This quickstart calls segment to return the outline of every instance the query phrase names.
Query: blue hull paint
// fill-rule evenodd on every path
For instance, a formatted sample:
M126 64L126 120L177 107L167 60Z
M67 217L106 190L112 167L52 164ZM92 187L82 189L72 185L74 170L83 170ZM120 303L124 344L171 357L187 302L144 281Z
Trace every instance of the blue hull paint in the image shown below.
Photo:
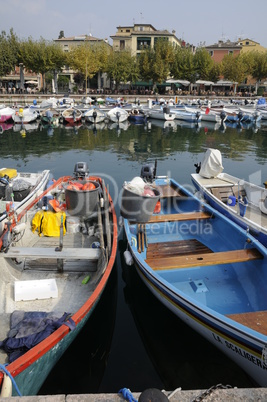
M168 308L191 327L202 335L243 368L261 386L267 386L267 362L265 358L267 339L266 335L244 325L231 318L232 314L252 313L267 311L267 250L256 240L237 225L229 220L205 203L199 200L172 179L171 183L183 191L186 197L169 199L161 199L161 214L179 213L183 214L192 211L207 211L212 213L212 219L201 222L194 221L151 223L145 223L146 239L148 244L164 242L166 248L173 241L196 239L206 245L214 252L248 248L255 248L261 252L263 259L243 262L207 265L152 269L147 259L147 247L142 251L138 250L138 239L137 226L124 218L124 225L129 247L135 261L137 270L141 278L154 295ZM163 178L154 183L159 185L168 184ZM211 231L205 230L205 223L210 226ZM154 258L160 261L160 256Z

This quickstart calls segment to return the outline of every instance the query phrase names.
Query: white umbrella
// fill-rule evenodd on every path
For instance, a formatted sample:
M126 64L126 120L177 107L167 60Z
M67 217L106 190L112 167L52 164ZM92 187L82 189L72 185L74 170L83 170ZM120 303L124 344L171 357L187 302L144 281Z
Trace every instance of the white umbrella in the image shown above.
M38 82L36 81L26 81L26 84L33 84L38 85Z

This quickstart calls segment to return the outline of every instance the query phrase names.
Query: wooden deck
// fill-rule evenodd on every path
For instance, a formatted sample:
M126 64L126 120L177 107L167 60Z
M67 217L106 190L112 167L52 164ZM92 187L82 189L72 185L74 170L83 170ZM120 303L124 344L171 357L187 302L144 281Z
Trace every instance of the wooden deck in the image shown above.
M158 186L157 187L161 194L161 198L180 197L187 197L187 195L186 194L182 192L182 190L174 186L167 184L166 185L162 185Z
M191 239L189 240L185 240L168 243L158 243L148 244L146 262L153 270L165 270L172 269L189 268L199 266L207 266L216 265L249 261L262 258L262 256L257 249L249 249L233 250L221 252L213 252L205 245L195 239Z
M262 334L267 335L267 311L258 311L256 312L250 312L246 313L236 314L227 315L227 317L233 320L254 330Z

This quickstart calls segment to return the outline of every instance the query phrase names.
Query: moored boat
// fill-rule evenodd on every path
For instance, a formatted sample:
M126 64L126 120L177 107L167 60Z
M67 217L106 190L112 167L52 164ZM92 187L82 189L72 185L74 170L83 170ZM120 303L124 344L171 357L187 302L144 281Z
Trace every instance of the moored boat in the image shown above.
M83 116L87 122L93 123L95 124L103 122L106 118L106 112L105 112L101 109L98 107L92 106L91 108L84 112Z
M31 108L23 108L21 107L13 113L12 118L15 124L23 124L30 123L34 121L38 118L38 114L37 111Z
M0 171L0 236L3 232L5 223L6 223L10 208L15 214L19 214L23 208L27 207L32 200L39 196L44 190L49 178L50 170L45 170L38 172L18 172L17 169L11 168L1 168Z
M239 365L261 386L267 386L267 348L267 328L266 324L267 308L267 249L247 232L199 199L172 178L156 175L155 168L149 165L142 169L143 191L139 181L140 194L133 191L133 181L125 183L123 187L121 209L127 241L126 260L130 266L135 261L135 267L141 278L150 290L165 306ZM154 192L154 196L147 196L142 192L146 189ZM134 210L133 205L139 205Z
M17 388L22 395L35 395L56 363L76 337L90 317L104 290L114 265L117 247L117 221L113 203L102 178L98 176L89 176L87 164L80 162L75 165L74 176L63 176L56 181L19 214L8 215L9 223L1 238L1 250L0 257L2 273L0 279L2 291L1 315L2 321L0 332L2 341L1 345L2 351L0 357L3 365L8 357L6 369L17 383L12 395L17 395ZM0 381L3 385L3 373L0 373ZM38 328L38 334L34 329Z
M200 165L196 165L197 173L191 174L192 182L201 195L210 205L242 227L247 230L258 240L267 247L267 190L261 186L223 172L222 157L220 151L209 148L206 152Z
M127 110L124 109L120 107L114 107L107 112L107 116L112 122L117 123L121 123L127 120L129 115L127 111Z
M13 109L9 107L3 107L5 108L0 108L0 123L3 123L8 121L11 120L13 115L16 111Z
M71 107L62 111L62 115L63 121L70 124L74 124L78 123L81 119L82 117L82 113L79 109L72 107Z

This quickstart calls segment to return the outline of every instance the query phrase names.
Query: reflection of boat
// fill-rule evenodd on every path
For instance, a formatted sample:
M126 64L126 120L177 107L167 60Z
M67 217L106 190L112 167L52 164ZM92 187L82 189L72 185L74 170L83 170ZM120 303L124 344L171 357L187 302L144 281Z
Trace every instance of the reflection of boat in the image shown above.
M45 170L38 173L23 172L19 172L15 169L5 168L1 168L0 171L0 236L4 229L4 224L7 220L8 213L7 210L13 202L12 208L16 213L20 213L22 209L29 205L30 202L38 196L44 189L49 177L49 170Z
M163 129L170 128L174 130L175 130L177 126L177 122L174 120L166 121L154 119L150 121L151 125L163 128Z
M201 120L198 124L199 128L204 128L205 131L209 130L214 131L220 130L220 131L224 132L226 128L226 126L224 122L220 123L222 122L212 123L214 122L205 121Z
M199 168L197 167L198 172L191 175L192 181L196 188L208 202L213 207L226 216L245 229L248 229L250 233L267 247L267 190L260 186L222 172L223 170L220 150L208 149Z
M133 196L122 198L124 225L128 248L135 262L138 273L151 292L170 310L234 361L261 386L267 386L266 358L267 332L266 320L267 300L267 249L247 232L189 192L187 189L169 177L155 176L155 167L148 165L141 170L146 185L159 191L160 205L154 209L150 197L140 196L138 215L131 208Z
M0 123L0 134L4 132L5 131L9 130L13 127L13 123L8 123L4 122L6 123Z
M148 290L138 275L133 266L127 266L121 254L122 276L125 283L124 292L125 301L129 307L131 312L140 337L148 355L162 383L155 384L156 388L172 390L180 387L185 390L209 388L215 384L230 384L234 383L236 387L243 387L254 386L247 375L236 365L207 340L201 337L181 320L180 320L156 298ZM119 248L125 250L126 244L121 244ZM153 373L148 372L147 377L152 378ZM179 336L177 340L177 333Z
M1 338L6 340L0 345L8 355L9 363L6 368L15 380L19 390L24 395L36 394L50 371L84 326L100 299L110 275L115 261L117 246L117 225L116 216L112 200L108 193L103 178L89 176L87 164L80 162L75 165L74 177L64 176L55 182L38 198L18 215L16 220L9 214L10 224L5 234L9 233L8 240L2 237L1 272L1 289L2 305L9 304L8 315L1 306ZM11 317L11 331L17 331L17 338L10 340L9 323ZM30 319L40 328L36 331L26 326ZM24 344L18 338L24 330ZM9 286L14 288L14 294L10 292ZM1 359L6 358L6 354L2 354Z
M108 128L112 130L114 129L119 130L127 131L127 130L130 126L131 125L129 121L123 121L125 122L115 123L108 124Z
M128 114L127 110L124 109L120 107L115 107L111 109L107 112L107 117L113 122L117 123L121 123L127 120L128 118Z
M22 123L24 124L15 123L13 126L13 131L16 132L20 132L21 130L25 130L27 132L38 130L39 126L39 122L37 121L32 122L27 124Z

